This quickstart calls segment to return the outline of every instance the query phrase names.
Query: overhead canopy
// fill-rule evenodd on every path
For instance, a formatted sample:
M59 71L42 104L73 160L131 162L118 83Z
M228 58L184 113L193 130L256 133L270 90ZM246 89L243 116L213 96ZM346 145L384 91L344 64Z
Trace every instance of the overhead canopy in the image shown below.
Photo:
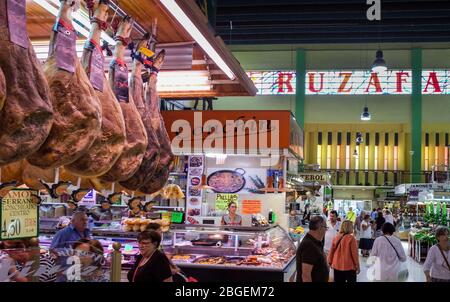
M230 52L220 37L216 36L208 24L208 20L197 5L194 0L175 0L171 1L159 0L115 0L110 3L111 8L109 13L110 21L114 15L117 19L123 13L130 15L137 23L131 35L134 39L140 38L145 33L151 30L153 20L156 18L158 23L157 40L164 47L172 49L168 56L166 69L174 70L175 66L179 61L180 71L188 68L192 71L200 71L195 73L204 77L207 89L200 88L180 91L160 91L160 96L168 98L200 97L235 96L252 96L256 94L256 88L234 56ZM50 36L55 17L50 11L42 6L58 7L59 0L27 0L27 28L31 41L48 41ZM187 29L172 14L161 2L173 2L192 23L219 57L213 58L208 55L204 41L196 41L192 34L192 29ZM186 54L191 53L187 48L189 44L193 45L192 54L192 64L186 64ZM227 76L218 60L222 60L232 73L233 77ZM86 39L84 35L79 35L80 40ZM173 47L182 47L178 50ZM120 9L116 11L117 4ZM108 34L112 36L110 30Z

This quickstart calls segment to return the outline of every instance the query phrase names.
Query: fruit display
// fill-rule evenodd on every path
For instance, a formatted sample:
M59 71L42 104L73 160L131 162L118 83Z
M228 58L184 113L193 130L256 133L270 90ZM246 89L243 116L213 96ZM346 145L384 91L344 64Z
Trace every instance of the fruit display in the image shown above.
M437 240L434 234L431 230L432 229L423 229L414 234L414 238L415 240L425 242L429 244L430 246L437 243Z
M303 227L299 226L294 229L293 228L289 229L290 232L296 234L303 234L305 231Z

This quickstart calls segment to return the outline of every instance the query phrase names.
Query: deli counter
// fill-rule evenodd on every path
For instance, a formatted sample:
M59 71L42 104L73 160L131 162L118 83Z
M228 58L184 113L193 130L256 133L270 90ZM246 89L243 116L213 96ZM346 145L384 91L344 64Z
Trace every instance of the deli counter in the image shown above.
M168 232L164 233L161 245L167 255L181 270L183 274L203 282L228 281L294 281L296 272L295 259L296 248L292 240L286 231L277 225L262 227L222 226L200 225L180 225L172 224ZM136 239L138 232L125 232L119 228L109 229L105 224L100 227L92 227L93 238L99 239L103 245L106 254L110 254L112 250L112 244L119 241L122 245L122 270L130 269L138 252ZM48 246L51 239L56 230L52 230L43 223L41 231L41 243Z
M255 227L187 225L175 225L170 229L171 244L163 246L165 251L176 265L187 275L195 278L200 281L293 281L295 277L295 254L296 250L293 241L283 229L277 225L273 226L255 228Z

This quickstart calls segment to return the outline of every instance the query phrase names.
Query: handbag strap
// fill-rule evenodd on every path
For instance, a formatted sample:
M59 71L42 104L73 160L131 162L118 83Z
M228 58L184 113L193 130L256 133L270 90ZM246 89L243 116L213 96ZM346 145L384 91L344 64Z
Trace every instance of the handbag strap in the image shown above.
M395 247L394 246L386 236L382 236L387 240L394 250L396 254L400 261L400 257Z
M440 252L446 263L449 270L450 270L450 265L447 259L447 258L443 252L439 245L437 245L438 248Z
M342 239L348 234L344 234L339 240L336 246L335 251L337 251L338 248L340 243L341 243ZM336 252L335 252L333 256L333 260L332 258L333 261L335 256L336 256Z

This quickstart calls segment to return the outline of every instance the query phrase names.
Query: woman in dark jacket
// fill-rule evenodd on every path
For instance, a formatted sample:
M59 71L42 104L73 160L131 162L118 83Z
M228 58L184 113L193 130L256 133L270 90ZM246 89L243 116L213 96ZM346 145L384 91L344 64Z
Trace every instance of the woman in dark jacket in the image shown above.
M146 231L138 234L138 241L140 254L137 258L134 266L128 273L127 277L130 282L173 282L171 269L170 268L170 264L166 256L158 250L161 241L161 237L156 231Z

